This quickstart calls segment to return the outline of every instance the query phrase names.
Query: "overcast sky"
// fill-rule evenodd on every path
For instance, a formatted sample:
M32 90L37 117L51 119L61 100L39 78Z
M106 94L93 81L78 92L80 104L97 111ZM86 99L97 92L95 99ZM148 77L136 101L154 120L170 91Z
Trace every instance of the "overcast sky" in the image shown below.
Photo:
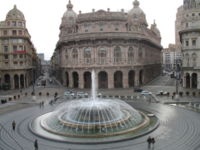
M26 21L27 28L32 38L31 39L34 45L37 50L37 53L45 53L45 59L49 60L51 57L55 48L55 46L58 40L59 31L59 27L61 22L61 18L66 10L66 6L69 0L0 0L0 21L4 21L9 10L13 8L14 4L16 4L18 9L22 11L25 17ZM176 16L177 8L183 4L183 0L140 0L140 8L145 12L149 28L155 18L156 23L161 33L162 39L162 45L164 48L168 46L169 43L175 43L175 20ZM112 11L119 11L123 8L126 12L133 8L133 4L132 4L134 0L70 0L74 6L74 11L78 14L80 9L83 13L87 12L91 12L93 8L96 10L102 9L107 10L108 7Z

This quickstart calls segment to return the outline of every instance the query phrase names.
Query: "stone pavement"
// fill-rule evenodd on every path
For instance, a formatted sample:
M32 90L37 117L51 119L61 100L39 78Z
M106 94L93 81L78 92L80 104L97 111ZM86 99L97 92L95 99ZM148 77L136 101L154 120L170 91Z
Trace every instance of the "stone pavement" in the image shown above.
M27 89L23 89L22 94L19 90L3 92L4 93L0 92L0 95L4 95L9 94L16 95L20 94L21 95L19 99L10 102L6 104L0 104L0 123L4 127L0 126L0 150L33 150L33 143L36 138L38 139L39 149L44 150L131 150L135 149L138 150L147 150L147 145L146 140L149 135L155 137L156 143L153 149L156 150L200 150L200 117L199 113L195 112L185 109L163 104L166 102L177 102L167 96L158 96L160 103L153 103L145 102L145 99L141 100L131 101L127 101L136 108L144 109L155 114L159 118L160 122L160 126L155 131L150 134L134 140L130 140L119 142L107 144L98 144L94 145L65 143L52 141L39 137L35 135L30 131L28 127L31 120L40 115L54 110L57 105L49 106L49 101L53 99L56 91L59 96L63 96L64 91L69 89L61 86L57 87L35 87L36 95L36 99L35 102L30 94L32 91L32 87ZM161 90L171 92L171 93L175 91L175 86L167 86L171 84L165 81L164 85L158 85L155 80L152 83L140 88L156 93L156 91ZM141 94L133 92L133 89L118 89L112 90L105 89L107 90L98 90L104 95L108 95L137 96ZM200 102L199 94L195 97L191 96L184 96L178 101ZM11 128L11 124L12 120L15 120L17 124L17 129L14 133ZM42 101L46 102L45 103L45 107L41 109L38 104ZM188 91L192 92L196 90L190 89L179 89L185 92ZM77 89L77 91L84 91L90 93L90 90L83 90ZM47 91L51 96L46 96ZM42 96L39 96L39 92L42 92ZM28 96L24 96L27 91ZM157 81L161 82L160 79Z
M155 137L156 143L153 150L197 150L200 146L200 127L200 117L199 113L198 113L181 108L157 103L151 103L136 101L133 102L128 102L134 107L140 109L144 109L155 114L159 118L160 122L160 126L154 131L148 135L132 140L106 144L79 144L65 143L53 141L42 138L35 135L30 131L28 127L32 120L36 117L50 111L53 111L57 104L52 106L47 103L43 109L37 106L30 107L13 112L8 113L0 116L0 122L6 130L0 127L0 150L33 150L33 143L35 139L38 139L39 149L44 150L134 150L132 149L141 150L148 150L146 140L149 135ZM17 125L16 131L12 131L11 123L14 119L16 121Z

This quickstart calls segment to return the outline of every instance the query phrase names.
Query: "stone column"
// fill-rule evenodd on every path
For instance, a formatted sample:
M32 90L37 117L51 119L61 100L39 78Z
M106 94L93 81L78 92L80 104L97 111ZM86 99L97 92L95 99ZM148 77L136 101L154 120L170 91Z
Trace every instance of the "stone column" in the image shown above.
M139 70L137 68L135 71L135 85L136 87L139 86Z
M79 79L79 88L82 89L84 88L84 84L83 73L81 70L79 73L78 71Z
M69 88L73 88L73 82L72 71L70 71L68 75L69 75Z
M192 88L192 76L190 74L190 88Z
M27 86L26 83L25 74L23 75L24 77L24 88L28 87Z
M184 88L186 88L186 77L184 73L183 80L182 82L184 83L182 83Z
M10 79L11 89L14 89L14 76L10 75Z
M63 70L62 77L64 87L65 85L66 87L66 79L65 70Z
M197 81L198 79L197 84L197 89L200 89L200 73L198 74L197 75L198 78Z
M19 78L18 82L19 86L19 89L21 89L21 75L18 74L18 78Z
M124 71L123 72L123 88L128 88L129 87L128 82L128 71L126 70Z
M114 88L114 78L113 71L109 71L108 74L108 88L110 89Z

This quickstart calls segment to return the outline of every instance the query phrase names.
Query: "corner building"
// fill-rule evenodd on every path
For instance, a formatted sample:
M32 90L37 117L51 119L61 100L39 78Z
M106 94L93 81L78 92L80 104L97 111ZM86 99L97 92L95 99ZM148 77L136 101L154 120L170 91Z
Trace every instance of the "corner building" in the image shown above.
M53 58L58 58L57 62L59 66L57 76L66 87L75 88L91 88L91 73L94 68L96 73L97 87L100 88L128 88L142 85L150 81L160 74L161 68L161 51L162 47L160 43L161 39L160 33L155 23L151 25L149 30L145 14L139 6L139 1L135 0L133 3L133 7L127 14L123 9L119 12L111 12L109 8L107 11L101 10L96 11L94 10L90 13L80 13L77 15L73 10L73 6L70 0L67 6L67 9L62 18L62 22L60 26L60 37L55 50Z
M182 66L183 76L183 87L187 88L200 89L200 0L184 0L183 3L184 1L182 8L179 13L182 13L180 20L181 24L179 31L181 44L182 44L183 62Z
M12 9L7 13L5 21L1 21L0 24L0 87L3 89L19 89L28 87L28 86L34 82L34 76L36 79L36 77L38 73L39 64L40 64L38 57L37 59L36 50L32 42L31 41L31 37L26 27L26 21L24 15L21 11L17 9L16 4L13 9Z

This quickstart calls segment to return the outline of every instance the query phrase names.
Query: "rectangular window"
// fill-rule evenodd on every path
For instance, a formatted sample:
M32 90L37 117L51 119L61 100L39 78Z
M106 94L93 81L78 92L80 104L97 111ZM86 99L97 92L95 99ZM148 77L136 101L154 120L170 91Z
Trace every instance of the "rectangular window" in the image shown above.
M192 46L196 46L196 39L193 39L192 42Z
M185 46L189 46L189 41L187 41L189 40L185 41Z
M16 53L15 55L14 53L13 58L16 59L17 57Z
M12 42L13 43L15 44L19 42L18 41L17 39L13 39Z
M16 52L17 50L17 46L15 45L13 45L13 52Z
M14 61L13 64L16 65L19 63L16 61Z
M20 58L23 58L23 55L21 53Z
M7 59L8 59L8 55L4 55L4 58Z
M18 39L18 43L23 43L23 39Z
M8 40L3 40L4 45L5 44L8 44Z
M8 35L8 34L7 30L4 30L3 33L3 35Z
M12 35L16 36L17 35L17 31L16 30L12 30Z
M18 31L19 35L22 35L22 30L20 30Z
M10 26L10 21L8 21L7 24L7 26Z
M19 47L19 51L23 51L23 46L21 44Z
M12 21L12 26L16 26L16 21Z
M8 52L8 46L4 46L4 52Z
M18 26L22 27L20 26L22 26L22 22L18 22Z

